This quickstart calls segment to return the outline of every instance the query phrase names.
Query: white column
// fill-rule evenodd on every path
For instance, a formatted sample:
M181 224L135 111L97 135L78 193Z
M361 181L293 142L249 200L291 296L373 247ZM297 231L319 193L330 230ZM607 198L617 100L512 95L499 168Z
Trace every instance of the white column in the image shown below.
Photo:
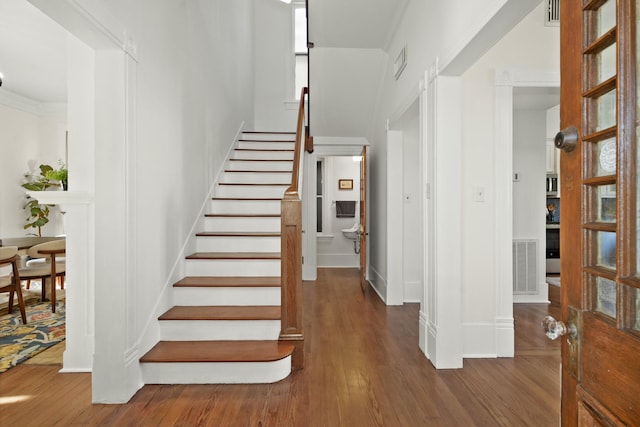
M426 321L426 327L420 325L426 336L420 340L427 344L423 350L437 369L461 368L463 361L461 302L461 196L462 192L461 147L461 82L459 77L437 76L437 63L432 69L428 78L426 131L427 147L427 169L426 174L430 197L427 204L427 258L426 303L420 317L421 324Z

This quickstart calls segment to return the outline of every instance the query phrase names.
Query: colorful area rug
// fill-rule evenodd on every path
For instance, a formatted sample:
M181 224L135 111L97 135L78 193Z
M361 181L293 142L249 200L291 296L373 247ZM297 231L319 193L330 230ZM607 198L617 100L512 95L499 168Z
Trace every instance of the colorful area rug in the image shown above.
M4 372L65 339L65 308L64 301L57 300L56 313L51 313L51 302L46 302L26 307L27 324L23 325L18 307L14 307L14 313L0 316L0 373Z

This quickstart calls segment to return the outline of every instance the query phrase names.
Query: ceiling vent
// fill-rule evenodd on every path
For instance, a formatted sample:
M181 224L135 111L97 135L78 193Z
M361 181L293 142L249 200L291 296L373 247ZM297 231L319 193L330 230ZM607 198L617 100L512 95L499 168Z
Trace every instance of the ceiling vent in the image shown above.
M546 5L545 12L545 26L559 26L560 16L560 0L545 0Z

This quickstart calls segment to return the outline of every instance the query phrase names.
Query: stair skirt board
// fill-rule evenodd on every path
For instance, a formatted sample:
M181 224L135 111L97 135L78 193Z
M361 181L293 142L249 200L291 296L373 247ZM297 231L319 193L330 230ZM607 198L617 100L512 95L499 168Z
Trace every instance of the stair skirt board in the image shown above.
M209 341L224 340L228 341L239 340L278 340L280 332L281 320L160 320L160 336L162 341Z
M243 200L231 199L212 199L210 205L210 214L249 214L272 215L280 215L281 211L281 200L259 200L247 199Z
M271 237L251 236L196 236L196 252L213 252L222 248L231 252L251 252L258 248L263 251L268 252L279 252L281 249L281 240L280 236Z
M213 216L206 216L204 222L204 231L211 232L221 231L230 232L280 232L281 226L281 219L279 216L275 217L241 217L231 216L227 217Z
M273 161L251 160L229 159L227 169L236 170L247 170L270 171L283 171L292 172L293 165L293 161Z
M142 376L145 384L245 384L274 383L287 377L291 371L291 355L279 360L268 362L198 362L176 363L141 363Z
M190 306L213 305L225 306L270 305L280 305L281 301L281 287L173 287L173 306Z

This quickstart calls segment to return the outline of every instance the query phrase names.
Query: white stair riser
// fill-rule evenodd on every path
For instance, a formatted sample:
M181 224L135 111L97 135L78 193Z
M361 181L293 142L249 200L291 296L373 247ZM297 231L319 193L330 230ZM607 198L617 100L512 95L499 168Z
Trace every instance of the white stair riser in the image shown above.
M285 173L255 172L225 172L221 178L221 182L228 183L245 183L254 184L263 183L286 184L290 184L292 175L290 172Z
M241 137L238 139L267 141L272 140L280 140L295 141L297 135L289 133L269 133L271 134L263 133L242 133Z
M273 237L245 236L196 236L196 252L254 252L258 250L261 252L279 252L281 249L281 240L279 236Z
M173 306L204 306L211 305L228 306L267 305L280 305L281 297L281 287L217 287L213 288L205 287L173 287Z
M295 150L295 142L280 142L280 140L276 140L275 142L262 141L244 140L246 141L240 140L238 144L237 148L248 149L254 149L279 150L283 149L290 150Z
M289 375L291 371L291 355L283 359L272 362L243 362L195 363L141 363L142 376L144 384L236 384L269 383L280 381Z
M281 211L281 200L211 200L210 213L215 214L244 214L279 215Z
M289 184L282 185L217 185L215 192L215 196L225 198L282 198L283 195Z
M244 159L275 160L292 160L294 152L290 151L271 151L261 150L257 151L249 150L234 150L231 158L238 159Z
M206 217L204 223L204 231L215 232L280 232L281 226L281 217L260 217L254 218L232 217Z
M267 161L263 162L259 161L248 161L236 160L234 161L229 161L227 167L228 169L233 170L251 170L268 171L272 170L287 171L292 172L293 162L291 161Z
M266 260L214 260L188 259L186 263L186 268L187 276L221 276L225 277L248 276L277 276L281 274L279 259L273 260L268 259Z
M186 341L243 340L278 340L280 332L280 320L166 320L160 320L160 336L162 341Z

